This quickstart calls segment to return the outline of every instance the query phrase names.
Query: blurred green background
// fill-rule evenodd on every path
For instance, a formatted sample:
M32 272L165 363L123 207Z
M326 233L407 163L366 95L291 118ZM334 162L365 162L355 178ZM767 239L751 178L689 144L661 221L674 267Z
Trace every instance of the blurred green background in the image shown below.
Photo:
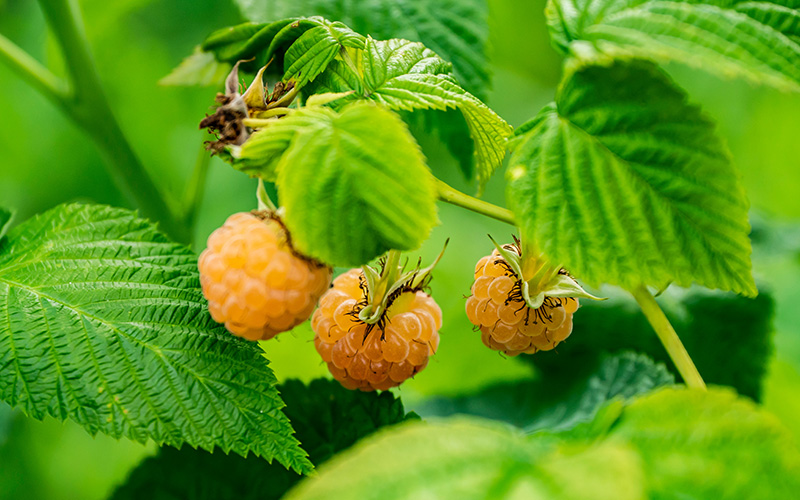
M177 198L181 197L205 137L196 125L212 103L216 89L163 87L157 83L213 29L241 21L237 8L229 1L195 0L81 0L81 6L99 71L124 132L160 187ZM750 197L753 213L775 235L754 252L754 271L759 285L772 291L776 300L775 351L765 385L764 404L800 437L800 161L800 96L717 79L704 73L677 66L668 68L673 77L716 119L731 148ZM75 125L4 66L0 65L0 204L17 210L17 222L58 204L78 200L129 207L110 178L95 147ZM463 315L464 295L469 292L472 264L492 248L484 233L508 240L510 228L451 206L440 205L441 224L419 253L428 261L438 254L445 239L451 237L450 246L431 287L446 315L440 350L425 372L399 390L409 408L430 395L462 395L496 382L528 377L529 366L485 349ZM155 447L90 435L72 423L32 421L2 405L0 409L0 499L103 499L142 457L154 452ZM560 75L560 59L549 44L542 11L545 1L490 0L490 43L494 86L488 103L512 125L520 125L551 100ZM213 158L194 238L195 249L202 249L207 235L232 212L253 209L255 182ZM63 64L36 2L29 0L0 0L0 31L61 75ZM310 343L312 335L306 326L264 345L279 380L295 377L307 380L328 374ZM435 172L456 187L471 192L472 188L463 182L454 161L433 138L419 138ZM503 176L499 173L487 189L486 199L503 205ZM581 332L575 332L570 341L579 342Z

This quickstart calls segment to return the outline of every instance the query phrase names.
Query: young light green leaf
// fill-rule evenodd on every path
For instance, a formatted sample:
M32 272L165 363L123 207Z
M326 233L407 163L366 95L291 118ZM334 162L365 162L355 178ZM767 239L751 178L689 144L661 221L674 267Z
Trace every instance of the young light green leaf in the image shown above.
M800 488L800 453L791 435L774 417L755 406L751 401L737 397L733 391L714 389L707 392L675 388L668 388L636 400L626 407L608 435L612 440L624 440L636 448L641 456L647 478L649 498L739 499L744 491L748 497L769 499L792 498Z
M361 74L355 76L349 67L342 65L332 65L318 80L319 89L334 92L352 90L356 92L353 98L367 98L399 111L459 109L463 115L474 143L474 162L481 188L501 164L505 155L505 142L511 131L511 127L491 109L459 86L450 74L451 65L421 44L399 39L378 41L368 38L363 51L358 51L354 58L356 67Z
M302 472L311 468L281 410L283 404L275 387L276 380L258 346L234 337L212 321L199 288L195 257L187 248L171 243L150 224L129 211L99 206L68 205L59 207L14 228L0 246L0 301L5 307L0 319L0 398L38 420L48 415L63 420L68 418L82 425L88 432L176 446L184 444L211 450L215 447L245 455L249 452Z
M170 74L162 78L159 82L160 85L171 86L199 85L204 86L219 86L225 79L231 68L230 63L218 62L213 53L202 51L200 47L196 47L193 53L182 61Z
M546 9L551 36L564 53L580 56L591 55L596 50L611 56L637 56L663 61L676 61L725 76L737 76L785 90L800 91L800 4L791 0L764 1L714 0L665 1L661 0L602 1L593 0L550 0Z
M276 464L271 465L257 457L244 458L219 452L210 453L185 447L179 450L164 446L156 456L146 459L131 474L125 484L114 493L112 500L151 498L178 498L189 500L257 499L262 500L277 500L302 477ZM405 414L401 400L389 392L369 393L347 390L334 380L317 378L307 386L296 380L289 380L278 388L287 405L284 412L297 430L297 437L308 452L310 460L317 465L322 464L335 454L350 447L357 441L383 427L418 417L414 413ZM4 409L0 405L0 421Z
M342 23L322 20L320 25L305 31L287 50L284 57L284 64L285 72L283 82L293 81L296 87L301 88L318 76L340 53L348 48L364 48L364 37L350 29Z
M661 386L674 383L674 378L661 363L657 364L644 355L628 352L606 357L599 363L587 364L588 372L584 367L572 366L569 372L543 372L538 379L504 383L489 387L476 394L454 398L437 398L425 401L415 409L422 417L467 414L505 421L530 431L538 430L559 431L571 429L579 423L591 421L602 406L615 399L629 400Z
M555 103L546 106L534 120L519 129L509 169L508 202L525 232L554 261L562 262L575 276L595 286L605 282L629 288L641 282L659 287L671 281L683 287L694 283L754 296L757 292L751 273L747 200L727 149L714 131L714 126L697 107L687 103L685 94L649 62L617 60L606 66L583 66L573 69L559 89Z
M626 500L643 499L642 474L637 464L635 454L625 447L610 442L591 448L578 445L560 447L558 442L546 435L530 439L520 432L494 422L477 419L460 418L440 422L403 424L377 434L320 467L318 476L304 480L288 493L286 500L301 500L347 498L366 500L436 498L456 498L460 500L482 500L487 498L584 500L590 498L597 500Z
M4 237L13 218L14 212L11 211L0 206L0 241Z
M269 22L284 18L304 16L320 16L331 20L343 22L357 32L379 39L402 38L423 43L454 64L454 73L465 88L482 99L486 97L491 86L491 76L486 52L488 36L487 5L486 0L412 0L401 2L390 0L364 0L357 2L346 0L236 0L242 12L250 21Z
M292 243L298 251L333 265L359 266L390 249L407 250L416 248L425 240L436 221L436 194L433 178L416 143L404 124L396 114L373 104L355 103L343 108L341 112L318 113L315 124L303 128L294 138L277 166L278 174L277 182L281 203L285 210L284 221L292 234Z
M286 152L297 134L305 129L318 127L333 120L336 115L334 111L321 107L307 106L295 111L288 115L279 119L269 120L267 124L252 134L242 146L231 146L229 150L233 167L252 176L268 181L273 182L277 179L277 168L280 160Z

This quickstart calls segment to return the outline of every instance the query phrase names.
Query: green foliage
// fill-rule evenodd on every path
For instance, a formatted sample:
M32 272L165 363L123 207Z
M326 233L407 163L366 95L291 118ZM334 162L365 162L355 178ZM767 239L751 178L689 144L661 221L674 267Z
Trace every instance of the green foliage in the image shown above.
M284 221L291 231L295 248L303 253L328 263L344 266L358 266L391 249L409 250L417 248L426 238L436 222L436 194L432 176L416 143L404 124L395 113L374 105L356 103L343 108L341 113L330 111L318 114L314 124L301 129L279 162L277 183L281 202L285 210Z
M305 31L289 48L285 53L284 60L285 73L283 78L284 82L293 81L297 87L301 88L318 76L339 53L349 48L364 48L364 38L343 24L338 22L331 23L324 19L319 21L320 25Z
M741 394L757 400L761 400L762 386L772 354L772 323L774 303L771 293L762 291L754 300L733 294L695 290L682 292L671 289L661 296L661 305L707 383L732 386ZM520 358L535 365L549 379L572 377L574 373L596 366L604 354L630 350L644 353L672 368L672 363L646 319L632 299L621 294L611 294L611 300L600 302L583 301L580 308L573 317L574 326L573 335L554 350Z
M466 414L506 421L529 431L544 429L552 431L569 429L580 423L592 420L600 408L610 401L620 398L627 400L661 386L674 383L674 378L663 365L655 363L646 356L632 353L624 353L617 355L604 357L599 364L587 364L588 371L572 365L573 373L559 372L545 373L535 380L527 380L490 386L476 394L454 398L437 398L426 401L417 410L423 417Z
M276 380L257 346L235 338L211 320L199 290L195 256L188 249L170 242L150 224L129 211L99 206L68 205L59 207L14 228L0 244L0 299L5 305L0 325L0 398L38 420L50 415L61 420L72 419L93 435L100 431L113 437L178 446L186 444L211 450L215 447L245 455L250 452L304 473L311 467L281 409L283 404L275 387Z
M670 282L686 287L696 282L704 286L753 295L757 292L751 273L747 201L726 147L715 134L713 125L696 107L687 103L685 94L651 63L617 60L601 66L573 67L559 89L555 102L545 107L536 118L519 129L509 169L508 203L520 221L524 235L537 243L547 256L593 286L608 283L630 288L642 282L661 288Z
M793 0L750 2L738 0L699 0L677 1L635 0L628 1L550 0L547 7L548 22L553 40L565 54L592 58L595 50L614 57L631 55L665 61L677 61L724 76L739 76L785 90L800 91L800 6Z
M245 459L240 456L206 452L185 447L179 450L164 446L157 455L144 461L132 473L125 484L117 490L112 498L116 500L147 498L157 499L216 500L277 499L301 478L297 474L255 457ZM336 380L316 379L307 386L296 380L290 380L280 386L280 391L287 405L284 411L297 431L297 436L313 463L319 465L338 452L347 449L359 439L371 434L381 427L416 418L413 413L405 414L401 401L390 393L366 393L346 390Z
M213 53L206 52L202 51L200 47L196 47L193 53L182 61L171 73L163 78L158 82L162 85L173 86L191 85L214 86L219 86L224 80L231 67L230 63L218 62Z
M318 476L305 479L287 495L287 499L346 498L380 499L421 498L578 498L739 499L743 491L753 498L790 498L800 485L800 452L784 428L750 402L724 390L697 391L667 388L631 401L627 407L617 402L606 407L595 420L563 434L539 432L529 435L484 420L459 418L423 424L407 424L389 429L365 440L320 468Z
M321 467L318 476L304 480L285 497L289 500L356 498L363 500L381 499L456 498L464 500L494 498L523 499L556 498L565 500L593 498L599 500L642 499L641 473L637 469L636 457L628 448L608 442L596 447L564 446L547 436L529 440L520 432L499 424L477 419L460 418L438 422L407 424L390 429L362 442Z
M462 112L474 144L474 163L480 186L484 185L502 162L505 155L505 139L511 132L509 125L486 105L460 87L449 74L451 66L423 44L397 39L379 42L368 37L364 51L354 53L354 68L344 63L333 64L320 77L315 89L319 92L336 92L355 91L353 98L367 98L387 106L392 109L401 111L458 109Z
M609 433L609 438L626 440L640 452L648 482L648 498L667 499L740 499L745 491L747 498L792 498L800 488L800 453L794 440L772 415L765 413L748 400L737 398L733 392L713 389L706 393L675 388L663 390L635 401L625 409Z
M494 170L501 164L505 151L504 139L511 133L508 125L473 95L485 96L490 84L484 47L486 42L485 5L481 0L435 2L416 0L398 5L392 2L370 0L355 6L346 2L275 2L265 5L248 3L242 10L253 19L273 20L288 17L271 23L247 23L215 31L204 41L203 50L212 51L217 59L231 63L241 60L256 59L248 67L255 68L274 58L285 71L282 77L285 82L293 79L298 88L313 80L330 65L326 84L316 86L317 91L326 86L340 91L352 89L367 98L371 89L365 87L358 69L349 66L351 57L344 48L363 48L365 39L340 22L331 23L324 18L343 20L357 31L379 38L404 38L423 41L454 62L455 68L419 43L413 44L400 40L373 43L368 56L379 50L379 60L370 60L372 67L362 69L382 75L391 72L395 78L407 73L440 75L444 78L426 78L424 82L371 82L375 90L380 83L386 83L385 92L407 94L390 100L396 109L432 110L461 109L466 125L456 113L428 112L421 114L424 128L437 131L440 138L457 159L462 171L470 181L477 171L480 189ZM434 64L414 69L412 58L423 53ZM451 71L473 94L462 89L450 75ZM393 54L397 44L407 45L401 54ZM309 18L297 17L309 15L325 16ZM471 148L468 135L476 142ZM415 122L411 116L404 116L411 123Z
M242 12L250 21L271 22L279 19L306 16L319 16L344 23L359 33L368 34L377 39L402 38L423 43L454 64L455 75L471 93L484 99L490 86L490 75L486 52L486 46L488 37L487 8L485 0L413 0L401 2L390 0L363 0L356 2L349 0L236 0Z
M14 213L11 211L0 206L0 239L2 239L6 233L13 217Z

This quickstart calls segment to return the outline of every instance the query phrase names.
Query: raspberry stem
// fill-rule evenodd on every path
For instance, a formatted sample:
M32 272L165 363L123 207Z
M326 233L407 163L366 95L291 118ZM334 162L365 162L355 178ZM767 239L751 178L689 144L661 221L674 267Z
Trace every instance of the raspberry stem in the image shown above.
M694 389L706 390L706 386L696 367L677 334L655 299L644 284L641 285L630 291L658 336L687 386Z
M437 178L435 178L438 194L438 198L442 201L464 208L511 225L516 226L513 213L509 210L470 196L455 189Z

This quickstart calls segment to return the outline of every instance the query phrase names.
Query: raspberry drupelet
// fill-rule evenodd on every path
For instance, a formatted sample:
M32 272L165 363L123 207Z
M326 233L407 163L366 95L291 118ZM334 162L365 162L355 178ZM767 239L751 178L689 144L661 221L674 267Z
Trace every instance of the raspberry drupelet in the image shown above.
M577 298L545 297L540 307L533 309L527 305L521 292L522 280L498 251L494 250L491 255L481 258L475 268L474 276L475 280L471 288L472 294L466 301L466 311L469 321L480 329L482 342L491 349L501 351L512 357L522 353L532 354L538 351L552 350L572 333L572 316L579 306Z
M244 212L231 215L224 224L210 235L207 249L202 252L198 264L203 293L209 303L209 310L214 320L225 325L230 332L250 340L265 340L291 329L309 318L319 298L330 286L331 268L298 255L291 247L287 230L273 213L263 211L250 213Z
M420 290L401 291L390 303L381 322L370 326L358 318L359 307L366 303L366 281L361 269L352 269L334 279L333 286L320 300L319 307L312 317L311 326L315 333L314 345L334 377L347 388L365 391L384 390L397 386L426 367L430 356L436 352L439 344L439 332L442 322L441 310L432 297Z

